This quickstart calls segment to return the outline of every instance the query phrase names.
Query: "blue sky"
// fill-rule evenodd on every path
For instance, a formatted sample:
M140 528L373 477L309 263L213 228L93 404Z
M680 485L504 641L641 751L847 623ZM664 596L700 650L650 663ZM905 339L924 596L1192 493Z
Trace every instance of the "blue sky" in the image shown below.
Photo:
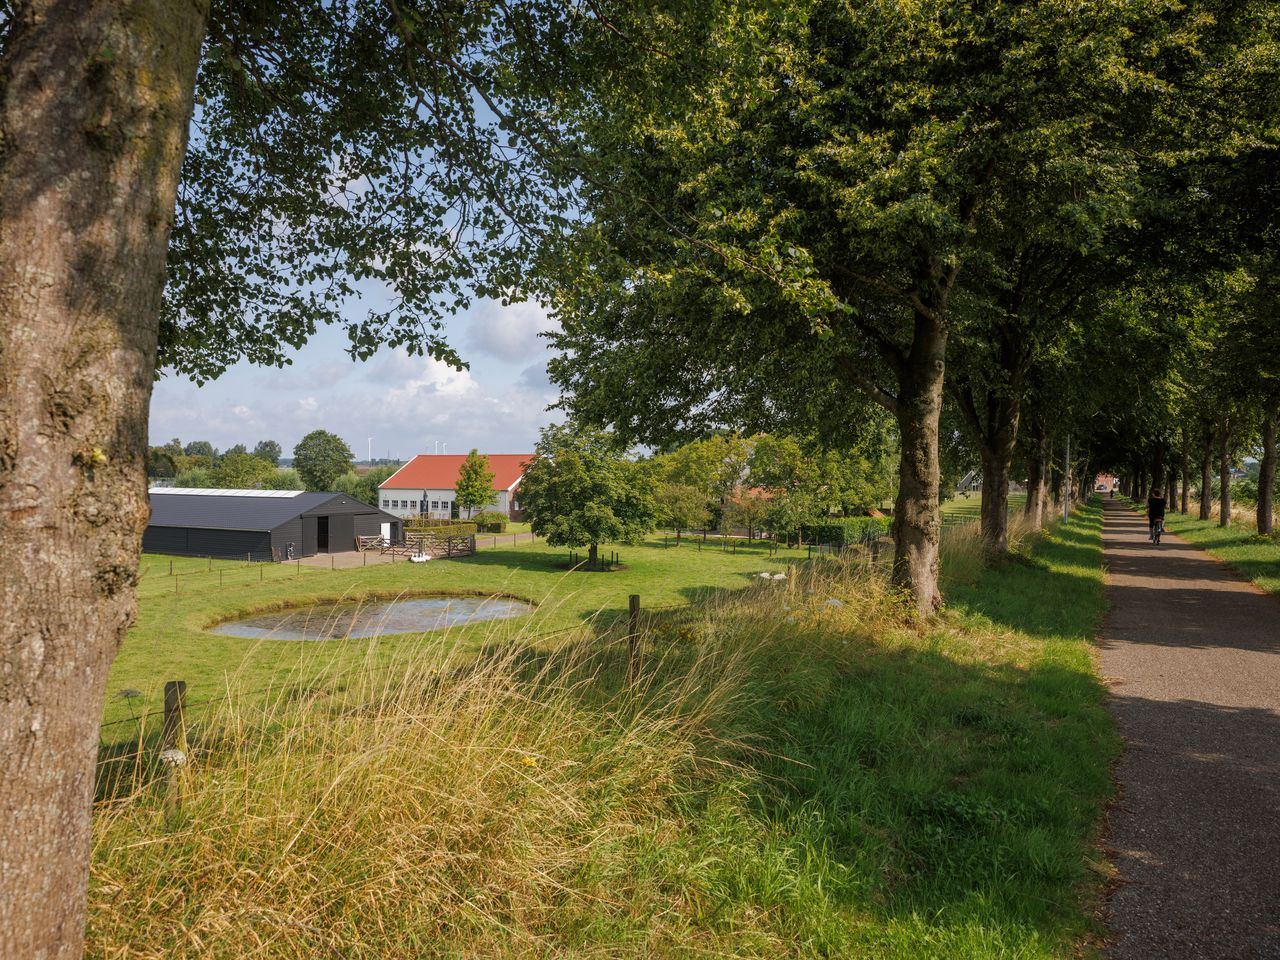
M216 380L201 387L171 374L156 383L151 406L150 442L209 440L220 450L241 442L250 448L261 439L276 439L289 457L296 442L313 429L328 429L346 440L358 459L366 458L371 435L374 456L402 457L434 452L438 440L453 454L475 447L486 453L530 452L542 426L558 417L545 409L559 394L547 381L545 366L550 351L538 333L550 325L545 312L535 303L503 304L484 300L450 321L448 339L470 365L470 370L455 371L440 362L385 349L366 362L353 362L344 351L346 336L340 328L325 328L282 369L238 363Z

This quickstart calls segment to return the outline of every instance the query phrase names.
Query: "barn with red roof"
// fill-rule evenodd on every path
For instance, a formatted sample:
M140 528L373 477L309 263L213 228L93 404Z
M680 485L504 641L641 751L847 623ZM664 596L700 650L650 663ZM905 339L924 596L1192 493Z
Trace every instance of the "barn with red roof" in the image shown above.
M442 519L459 518L459 510L456 503L456 486L465 455L425 454L416 456L380 485L380 504L383 510L403 518L421 515ZM488 467L494 474L494 502L485 509L502 513L515 520L520 519L517 491L527 466L534 460L535 454L488 454Z

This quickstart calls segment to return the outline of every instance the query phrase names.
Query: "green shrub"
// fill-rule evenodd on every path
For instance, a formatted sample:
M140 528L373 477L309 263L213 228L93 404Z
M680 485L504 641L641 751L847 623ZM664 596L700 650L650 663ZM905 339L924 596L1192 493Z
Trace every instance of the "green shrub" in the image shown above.
M806 525L803 530L805 539L812 542L840 547L869 542L887 534L891 523L890 518L865 516L859 517L832 519L820 524Z
M451 536L455 537L473 535L477 532L477 523L467 521L452 521L434 520L423 517L407 520L404 528L406 533L428 533L440 536Z
M481 532L492 533L500 533L504 531L510 519L504 514L496 511L481 511L471 518Z

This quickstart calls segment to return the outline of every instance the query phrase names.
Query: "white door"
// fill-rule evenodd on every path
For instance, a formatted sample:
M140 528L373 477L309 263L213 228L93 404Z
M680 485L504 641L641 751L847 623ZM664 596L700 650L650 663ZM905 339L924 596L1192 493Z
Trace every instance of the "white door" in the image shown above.
M389 542L391 537L391 522L385 522L380 525L381 538L385 541Z

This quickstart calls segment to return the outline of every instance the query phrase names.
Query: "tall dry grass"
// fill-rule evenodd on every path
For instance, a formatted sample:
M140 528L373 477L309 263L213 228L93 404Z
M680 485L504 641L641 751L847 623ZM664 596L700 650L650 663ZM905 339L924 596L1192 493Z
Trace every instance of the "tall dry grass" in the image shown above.
M990 552L982 537L980 521L944 525L941 535L941 573L945 580L955 583L975 583L989 564ZM1051 530L1059 516L1051 509L1046 511L1043 527L1035 528L1022 510L1011 512L1008 519L1007 536L1009 552L1013 555L1024 555L1032 537L1044 530Z
M188 763L166 784L147 750L122 776L118 764L97 813L90 902L89 955L97 957L519 957L786 954L792 949L777 917L742 903L739 914L707 914L748 866L721 861L748 820L714 813L743 805L759 715L821 695L851 653L849 631L876 632L898 614L877 577L827 561L794 586L766 583L648 626L639 688L626 689L626 635L590 625L548 650L538 649L509 624L494 623L490 645L477 657L435 642L392 666L337 671L317 657L297 679L267 698L233 694L193 728ZM788 874L782 860L757 867L765 878ZM746 839L742 858L760 857L758 838Z

